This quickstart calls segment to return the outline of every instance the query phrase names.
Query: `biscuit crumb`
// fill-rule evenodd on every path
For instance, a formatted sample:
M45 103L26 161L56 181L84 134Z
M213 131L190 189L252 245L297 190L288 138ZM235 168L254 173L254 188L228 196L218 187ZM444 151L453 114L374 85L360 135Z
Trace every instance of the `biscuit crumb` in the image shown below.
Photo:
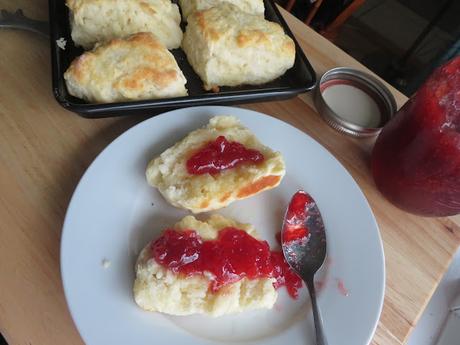
M64 50L66 49L66 45L67 41L62 37L57 40L56 41L57 46L61 49Z
M111 261L105 258L104 258L101 263L101 264L104 269L108 269L110 267L111 263Z

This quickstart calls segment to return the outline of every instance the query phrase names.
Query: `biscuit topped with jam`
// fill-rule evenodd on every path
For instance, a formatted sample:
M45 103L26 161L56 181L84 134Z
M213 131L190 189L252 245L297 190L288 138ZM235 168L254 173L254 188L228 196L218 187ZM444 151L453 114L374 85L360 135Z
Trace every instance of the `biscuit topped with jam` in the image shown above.
M278 186L285 174L285 165L281 154L261 144L251 131L242 125L237 118L230 116L216 116L210 120L208 126L196 130L152 160L147 167L146 176L149 184L157 188L167 201L177 207L184 208L196 213L219 209L228 205L233 201L246 198L261 192Z
M302 285L301 279L289 268L280 251L271 251L267 242L260 240L253 226L237 222L219 215L214 215L205 221L200 221L191 216L186 217L172 227L163 231L162 235L149 243L140 253L136 266L136 279L134 285L134 297L137 304L143 309L177 315L187 315L198 313L216 316L256 309L269 309L273 307L277 297L276 289L285 285L292 297L296 297L297 291Z

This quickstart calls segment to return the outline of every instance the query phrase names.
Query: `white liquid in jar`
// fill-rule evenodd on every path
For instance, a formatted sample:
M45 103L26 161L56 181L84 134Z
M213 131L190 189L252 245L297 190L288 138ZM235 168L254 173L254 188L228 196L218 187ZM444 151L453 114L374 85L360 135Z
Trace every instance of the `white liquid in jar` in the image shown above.
M322 92L323 98L332 111L345 120L362 127L370 128L374 128L379 126L381 118L381 114L377 103L366 93L360 89L350 85L344 84L336 84L328 87Z

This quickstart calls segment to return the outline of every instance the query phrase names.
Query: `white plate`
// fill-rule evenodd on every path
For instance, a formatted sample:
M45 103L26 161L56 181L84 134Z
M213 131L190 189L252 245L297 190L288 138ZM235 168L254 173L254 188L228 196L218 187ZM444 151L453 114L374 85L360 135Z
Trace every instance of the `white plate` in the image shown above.
M323 286L318 293L320 307L329 344L368 344L375 330L382 307L384 292L384 257L377 224L365 197L350 175L330 153L306 134L283 122L263 114L238 108L210 106L176 110L150 119L130 129L109 145L88 168L75 191L66 214L61 245L61 265L63 284L70 311L80 333L87 344L212 344L216 343L287 344L314 344L314 332L309 299L305 287L298 301L291 300L283 288L273 310L251 312L217 318L201 316L173 317L141 310L133 301L132 292L134 262L141 248L164 228L182 218L186 213L167 204L156 190L147 185L144 173L148 161L180 139L190 131L206 124L210 117L223 114L236 115L264 144L282 152L286 162L287 174L278 188L235 203L217 212L255 225L259 232L272 246L276 245L275 234L280 228L284 209L293 193L302 187L315 198L323 216L327 232L328 260L317 277ZM104 268L101 262L105 259L110 261L110 267Z

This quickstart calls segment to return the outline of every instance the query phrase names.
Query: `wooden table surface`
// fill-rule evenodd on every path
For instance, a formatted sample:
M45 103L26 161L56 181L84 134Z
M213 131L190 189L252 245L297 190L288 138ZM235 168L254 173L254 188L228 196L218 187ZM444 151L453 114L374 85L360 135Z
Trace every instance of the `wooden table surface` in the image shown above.
M68 202L81 176L97 154L121 133L148 117L115 118L90 120L82 118L61 108L54 99L51 90L49 42L40 36L25 32L0 30L0 312L0 330L10 344L81 344L82 340L76 330L67 308L60 279L59 250L62 224ZM369 201L379 224L384 245L387 277L384 307L372 344L401 344L405 342L445 271L460 243L460 217L437 219L412 216L397 209L387 202L376 189L369 171L369 156L373 141L346 137L328 127L318 116L312 103L311 93L290 100L277 102L253 104L243 106L279 118L303 130L327 148L348 170L359 184ZM286 19L318 74L336 66L348 66L364 69L360 64L287 13ZM0 0L0 8L12 9L23 8L28 16L38 19L47 19L47 0L21 1ZM392 89L400 106L407 99Z

